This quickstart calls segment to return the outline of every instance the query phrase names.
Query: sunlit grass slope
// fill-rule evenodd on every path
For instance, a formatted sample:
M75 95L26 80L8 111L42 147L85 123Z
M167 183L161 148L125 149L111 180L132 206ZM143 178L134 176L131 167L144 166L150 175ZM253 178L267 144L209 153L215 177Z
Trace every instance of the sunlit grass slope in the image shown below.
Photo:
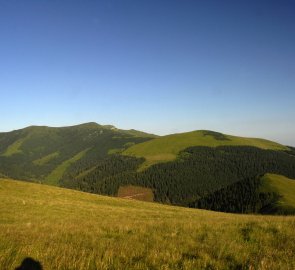
M59 152L57 151L58 152L54 152L41 158L37 159L33 161L33 164L41 166L49 162L55 158L59 156Z
M267 191L272 191L277 193L281 196L274 207L276 207L279 211L286 212L291 212L295 213L295 180L280 175L272 174L267 174L262 178L263 184L262 188Z
M89 149L89 148L80 152L71 158L63 162L58 166L46 177L45 182L46 184L57 185L58 185L58 181L62 176L68 167L73 163L77 161L83 157L87 152Z
M45 270L49 269L62 270L81 269L85 270L96 269L270 269L295 269L295 217L282 217L237 215L182 208L115 198L111 198L43 185L9 180L0 180L0 269L15 269L25 257L29 256L41 262Z
M22 153L22 150L20 149L23 143L27 140L29 136L22 138L16 141L7 147L6 151L2 154L3 156L8 157L12 156L13 155L18 153Z
M156 163L174 160L179 152L189 147L196 146L203 146L214 147L226 145L235 146L252 146L264 149L279 150L287 150L288 148L277 143L267 140L255 138L248 138L232 136L210 131L205 131L201 130L197 131L169 135L161 137L132 146L123 152L123 154L139 157L144 157L146 160L145 167Z

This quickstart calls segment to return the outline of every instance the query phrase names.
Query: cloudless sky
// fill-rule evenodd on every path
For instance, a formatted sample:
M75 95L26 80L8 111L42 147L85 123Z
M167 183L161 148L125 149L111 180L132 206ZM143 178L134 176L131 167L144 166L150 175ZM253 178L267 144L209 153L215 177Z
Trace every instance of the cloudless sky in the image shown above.
M8 131L31 125L63 126L93 121L102 124L111 124L124 129L132 128L158 134L166 134L201 129L207 129L237 135L267 138L295 146L295 1L248 0L244 1L150 0L0 0L0 131Z

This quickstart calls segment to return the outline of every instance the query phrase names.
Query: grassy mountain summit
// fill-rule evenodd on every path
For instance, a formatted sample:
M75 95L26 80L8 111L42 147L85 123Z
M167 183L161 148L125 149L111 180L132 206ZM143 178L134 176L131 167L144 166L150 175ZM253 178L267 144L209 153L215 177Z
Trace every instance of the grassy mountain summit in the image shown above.
M0 133L0 173L12 177L22 179L36 179L50 183L57 183L63 174L70 165L84 158L94 161L107 157L110 152L121 152L127 147L156 137L155 135L133 130L124 130L118 129L113 126L104 126L93 122L74 126L60 128L43 126L32 126L22 129L4 133Z
M206 146L210 147L225 146L254 146L262 149L281 150L287 150L289 148L278 143L267 140L256 138L249 138L233 136L211 131L199 130L200 131L195 131L164 136L135 145L125 150L122 154L140 157L144 157L146 160L145 166L149 166L161 162L173 161L181 151L189 147L198 146Z
M97 269L134 269L138 270L149 269L265 269L294 269L295 265L294 256L295 252L294 217L282 217L229 214L150 203L108 197L91 194L50 186L4 179L0 179L0 195L1 199L0 210L0 264L2 269L14 269L21 264L24 258L29 256L40 262L44 269L82 269L86 270Z

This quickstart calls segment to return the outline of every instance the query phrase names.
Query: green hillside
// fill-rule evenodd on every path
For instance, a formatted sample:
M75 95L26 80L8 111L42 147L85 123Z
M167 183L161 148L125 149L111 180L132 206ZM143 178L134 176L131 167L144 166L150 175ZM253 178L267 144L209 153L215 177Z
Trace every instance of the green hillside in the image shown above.
M22 129L0 134L0 173L13 178L43 181L53 184L57 184L62 177L66 170L80 161L84 164L85 170L95 165L98 160L108 157L110 154L125 150L129 146L149 140L157 136L134 130L122 130L118 129L113 126L106 126L93 123L87 123L75 126L58 128L42 126L33 126Z
M267 174L262 178L263 184L261 190L263 191L274 192L280 195L278 199L269 211L272 211L286 213L295 213L295 179L291 179L280 175L272 174Z
M60 180L65 172L69 166L79 160L86 154L89 149L89 148L78 153L70 159L66 160L56 167L46 178L44 182L47 184L58 185L58 180Z
M138 202L133 200L112 198L90 194L44 185L1 179L0 184L0 263L1 269L14 269L19 266L24 258L31 257L40 262L44 269L66 270L82 269L87 270L100 269L197 269L295 269L295 238L294 229L295 217L284 217L241 215L237 215L168 206L152 203Z
M210 147L225 146L254 146L262 149L281 150L286 150L289 148L274 142L262 139L254 138L248 138L232 136L210 131L199 130L191 132L175 134L164 136L142 143L133 146L124 151L123 154L139 157L144 157L146 160L144 166L149 166L156 163L174 160L181 151L189 147L196 146L206 146Z
M179 154L179 158L174 161L156 164L141 171L136 170L142 164L142 160L134 157L117 155L112 155L109 159L98 162L96 167L89 170L87 174L80 174L78 170L70 170L64 176L61 183L64 187L82 190L88 192L115 196L121 187L130 185L150 188L153 192L155 201L169 204L194 207L199 207L199 200L203 198L202 208L231 212L244 212L251 213L259 211L260 203L267 204L270 198L258 198L254 196L260 184L255 180L266 173L272 173L286 176L295 179L295 156L290 154L290 151L284 151L266 150L250 146L225 146L211 147L198 146L188 148ZM211 204L211 198L215 200Z
M257 209L261 199L253 198L249 194L244 196L249 205L245 208L238 199L230 196L223 196L223 203L210 204L210 198L219 198L220 194L231 194L232 188L238 195L240 188L255 180L257 176L272 173L295 178L295 153L293 147L286 147L268 140L236 137L210 131L197 131L160 137L134 130L122 130L110 125L99 125L95 123L87 123L78 126L56 128L40 126L34 126L6 133L0 133L0 175L4 177L34 181L104 195L116 196L124 191L125 196L135 196L130 194L130 188L126 191L124 187L136 187L143 190L149 190L153 193L136 194L135 198L148 199L167 204L190 207L199 207L199 201L203 198L202 208L230 212L248 213L259 212ZM275 208L271 213L280 212L279 208ZM263 200L264 205L269 201Z
M204 196L191 205L193 207L225 212L244 213L259 213L266 214L295 215L295 179L288 178L281 175L268 173L262 176L249 177L224 187L214 192Z

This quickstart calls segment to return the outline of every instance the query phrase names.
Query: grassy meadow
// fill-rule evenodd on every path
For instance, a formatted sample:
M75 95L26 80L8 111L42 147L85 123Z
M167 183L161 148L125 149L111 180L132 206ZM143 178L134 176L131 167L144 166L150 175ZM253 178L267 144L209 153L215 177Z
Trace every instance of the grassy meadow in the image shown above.
M284 210L287 214L288 212L292 213L295 213L295 179L291 179L281 175L273 174L267 174L263 176L262 180L263 182L262 186L262 190L275 192L279 194L280 196L279 200L276 203L275 207L282 210L284 213Z
M207 131L195 131L184 133L174 134L160 137L132 146L124 151L122 154L139 157L144 157L146 161L140 169L143 169L157 163L170 161L176 159L179 152L189 147L198 146L206 146L210 147L225 146L254 146L262 149L279 150L287 150L288 148L280 144L263 139L255 138L249 138L233 136ZM221 139L214 137L214 133L222 137Z
M101 196L50 186L4 179L0 179L0 261L1 269L13 269L21 264L22 260L27 257L31 257L41 262L44 270L49 269L63 270L78 269L241 269L295 269L295 217L289 216L272 216L238 215L183 208L145 202Z

